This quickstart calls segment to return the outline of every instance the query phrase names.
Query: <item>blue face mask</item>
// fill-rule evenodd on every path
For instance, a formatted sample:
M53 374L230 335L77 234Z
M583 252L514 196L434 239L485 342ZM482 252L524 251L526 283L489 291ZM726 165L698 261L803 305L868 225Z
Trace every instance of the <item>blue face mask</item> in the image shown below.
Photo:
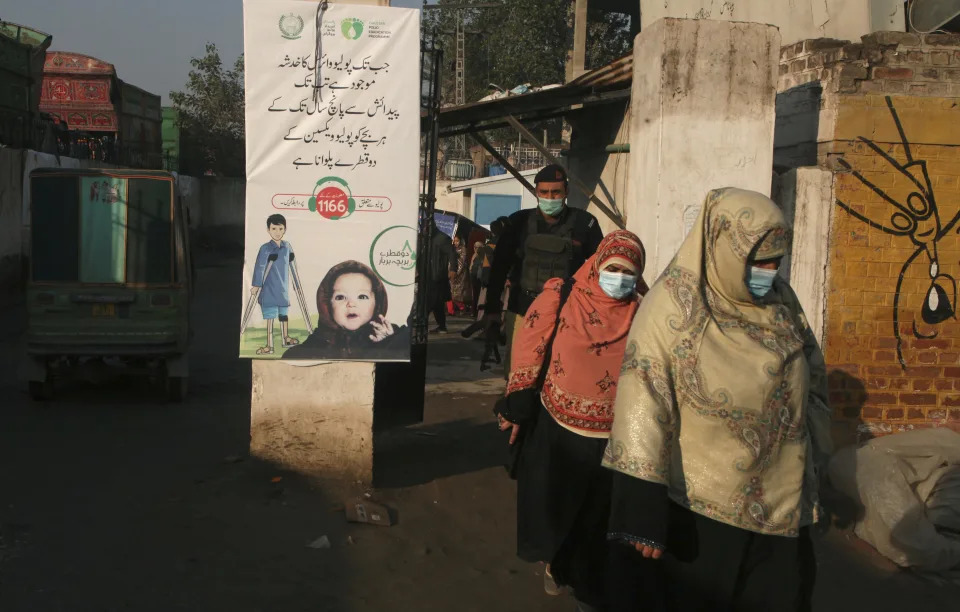
M602 270L599 274L599 284L604 293L610 297L616 299L622 299L631 295L635 292L637 281L636 276L617 272L613 272Z
M538 198L539 209L545 214L552 217L559 215L563 209L564 205L564 198L556 199Z
M747 285L750 292L755 298L761 298L767 295L772 288L774 281L778 274L778 270L773 270L751 266L747 269Z

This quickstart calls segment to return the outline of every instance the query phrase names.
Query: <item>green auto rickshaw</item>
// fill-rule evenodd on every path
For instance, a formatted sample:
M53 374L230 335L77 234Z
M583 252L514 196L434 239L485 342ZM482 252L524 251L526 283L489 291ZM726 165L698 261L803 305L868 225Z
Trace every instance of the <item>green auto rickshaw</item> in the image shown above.
M177 195L176 178L165 171L48 168L35 170L30 174L30 220L29 272L26 301L28 316L25 373L33 399L52 399L54 380L92 362L103 365L121 365L133 371L158 376L171 400L180 401L186 395L188 374L187 349L191 334L189 311L192 288L192 270L187 213Z

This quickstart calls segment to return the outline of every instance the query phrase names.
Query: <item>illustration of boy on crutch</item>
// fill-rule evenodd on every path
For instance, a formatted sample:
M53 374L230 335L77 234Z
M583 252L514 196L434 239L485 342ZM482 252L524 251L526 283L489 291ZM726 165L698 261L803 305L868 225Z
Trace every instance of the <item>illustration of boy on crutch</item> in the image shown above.
M267 323L267 337L266 346L259 347L256 351L257 355L274 355L274 319L280 320L282 347L296 346L300 342L289 335L289 286L291 281L309 332L313 331L296 268L295 257L290 243L283 240L287 224L283 215L273 214L268 217L266 224L271 240L260 246L253 272L251 295L243 316L241 335L245 329L255 301L260 304L262 316Z

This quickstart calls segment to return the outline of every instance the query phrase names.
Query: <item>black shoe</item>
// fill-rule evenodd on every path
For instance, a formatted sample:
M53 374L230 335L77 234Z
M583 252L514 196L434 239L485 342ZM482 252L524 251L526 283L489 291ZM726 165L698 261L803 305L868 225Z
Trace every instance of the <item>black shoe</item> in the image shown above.
M448 332L447 328L445 327L438 327L432 330L433 333L443 334L447 334Z

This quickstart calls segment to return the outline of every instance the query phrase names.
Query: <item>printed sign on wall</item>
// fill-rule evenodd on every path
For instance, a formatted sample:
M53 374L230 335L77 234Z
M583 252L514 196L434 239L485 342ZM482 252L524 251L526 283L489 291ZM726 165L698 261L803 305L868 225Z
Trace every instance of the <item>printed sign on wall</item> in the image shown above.
M317 3L294 0L244 0L247 177L245 251L240 356L263 359L408 361L417 239L419 140L419 12L412 9L330 4L321 13Z

